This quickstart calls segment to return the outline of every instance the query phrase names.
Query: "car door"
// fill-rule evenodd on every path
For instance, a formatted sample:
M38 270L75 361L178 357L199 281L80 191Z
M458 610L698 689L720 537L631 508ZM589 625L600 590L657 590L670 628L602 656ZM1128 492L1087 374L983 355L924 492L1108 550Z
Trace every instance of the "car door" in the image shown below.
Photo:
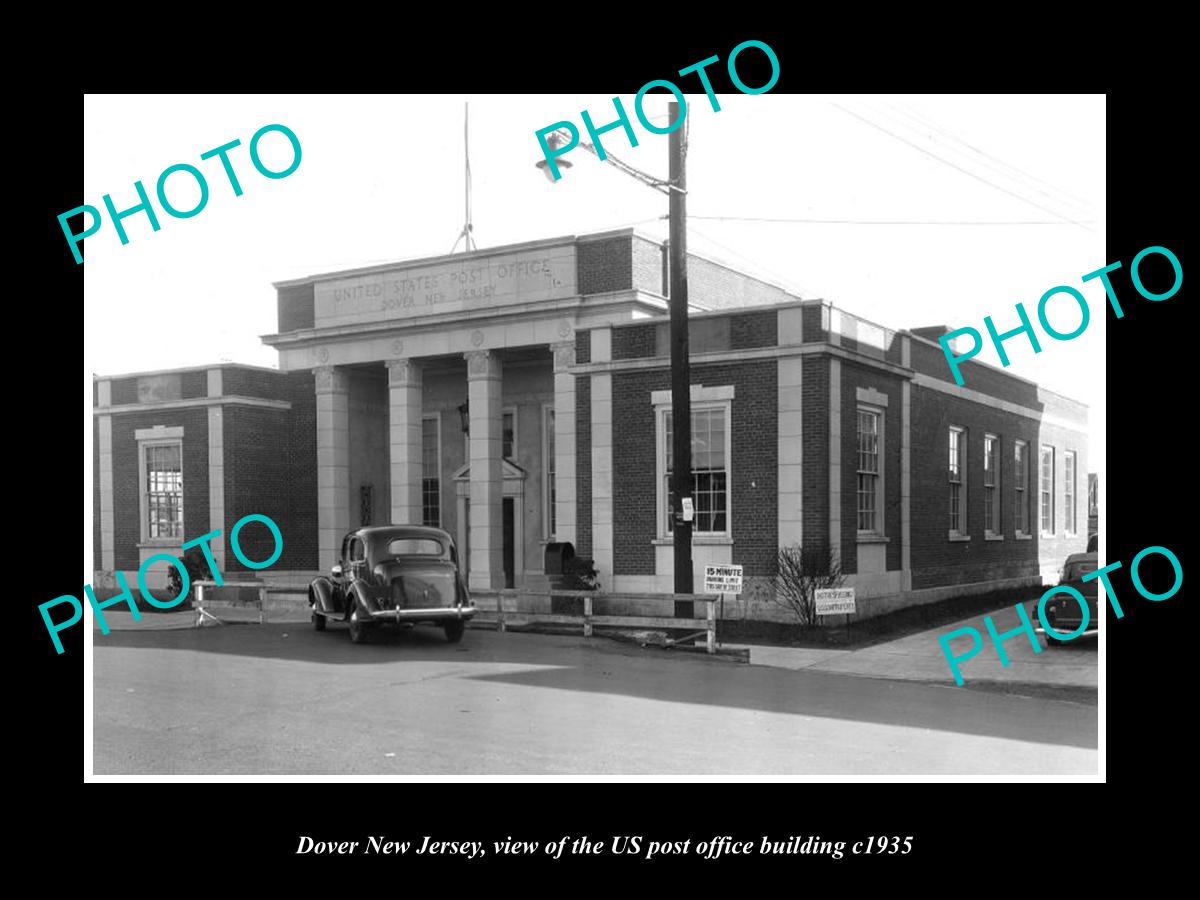
M356 580L365 580L368 573L364 539L359 536L355 535L350 538L345 572L347 588Z
M354 535L352 531L344 536L336 563L336 568L340 570L340 575L335 575L332 580L334 587L333 596L335 607L339 612L348 609L345 600L348 586L350 582L350 568L349 563L350 545Z

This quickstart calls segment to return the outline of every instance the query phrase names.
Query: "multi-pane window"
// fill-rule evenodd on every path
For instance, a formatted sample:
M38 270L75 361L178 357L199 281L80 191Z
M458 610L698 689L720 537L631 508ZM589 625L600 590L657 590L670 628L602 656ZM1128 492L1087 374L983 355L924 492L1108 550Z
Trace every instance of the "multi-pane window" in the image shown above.
M880 511L881 481L882 475L880 461L881 413L876 410L859 408L857 412L857 439L858 443L857 466L857 531L863 534L882 534L882 520Z
M1054 448L1049 445L1043 445L1041 449L1040 484L1040 499L1041 529L1044 534L1051 535L1055 534L1054 501Z
M952 427L949 430L949 441L948 476L950 491L950 533L957 535L967 534L966 513L966 468L965 464L966 432L962 428Z
M984 473L983 477L984 493L985 535L999 535L1001 530L1000 526L999 451L999 440L995 435L987 434L984 439Z
M423 525L441 528L440 505L440 456L439 421L436 416L422 419L422 509Z
M692 497L694 512L693 533L724 534L729 532L728 516L727 407L692 409ZM673 457L673 435L671 410L665 410L663 414L663 429L665 469L663 474L666 503L666 532L673 531L675 500L671 485Z
M1029 473L1028 445L1023 441L1016 441L1014 447L1014 458L1015 468L1014 479L1015 489L1014 507L1015 534L1024 536L1030 533L1029 524L1029 493L1028 489Z
M515 459L516 441L516 427L515 423L516 417L515 410L503 411L502 418L502 457L505 459Z
M183 537L182 447L181 443L146 445L144 450L145 458L145 480L147 524L147 537L151 539Z
M545 517L547 538L552 538L556 532L556 490L555 467L555 409L547 406L544 417L545 443L546 450L545 454L544 469L546 480L544 495L547 499Z
M1064 484L1065 488L1064 507L1064 522L1066 534L1073 535L1077 533L1076 506L1076 451L1066 451L1064 459Z

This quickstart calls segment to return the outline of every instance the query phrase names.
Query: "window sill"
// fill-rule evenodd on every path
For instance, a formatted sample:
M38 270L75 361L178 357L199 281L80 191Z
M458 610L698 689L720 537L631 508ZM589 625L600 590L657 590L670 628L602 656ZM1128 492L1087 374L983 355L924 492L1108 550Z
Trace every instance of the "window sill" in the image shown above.
M1040 533L1041 538L1046 539L1056 539L1056 534L1052 532L1048 533L1044 531Z
M869 533L861 533L857 535L857 543L862 544L885 544L890 542L889 536Z
M1005 539L1003 535L989 532L985 532L985 536L984 537L985 541L1002 541Z
M700 536L693 533L692 540L693 546L707 545L712 546L733 545L733 539L729 536ZM667 536L653 539L652 544L656 546L673 546L674 542L673 537Z
M140 549L155 549L168 548L179 549L184 541L184 538L151 538L140 540L136 546Z
M1015 540L1033 540L1034 535L1017 532L1015 535Z
M972 538L968 535L963 535L952 532L948 534L948 540L951 542L969 542Z

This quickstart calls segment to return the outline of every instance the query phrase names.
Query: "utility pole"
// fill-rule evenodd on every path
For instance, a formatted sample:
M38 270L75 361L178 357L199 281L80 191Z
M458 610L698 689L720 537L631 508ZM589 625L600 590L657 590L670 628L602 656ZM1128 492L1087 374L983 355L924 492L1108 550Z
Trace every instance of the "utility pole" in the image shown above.
M686 122L669 134L669 264L670 276L669 293L673 442L673 461L672 484L674 495L673 545L674 553L674 593L693 594L692 539L692 522L683 520L684 499L691 505L692 479L690 379L686 246ZM675 617L692 618L694 604L689 601L675 601ZM669 122L679 121L679 104L673 100L669 105Z

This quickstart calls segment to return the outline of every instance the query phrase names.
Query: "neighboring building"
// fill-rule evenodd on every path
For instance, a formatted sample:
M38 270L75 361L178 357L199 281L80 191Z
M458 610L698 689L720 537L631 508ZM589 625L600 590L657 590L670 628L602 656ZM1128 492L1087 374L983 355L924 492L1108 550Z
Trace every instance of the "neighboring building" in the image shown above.
M277 283L279 332L263 339L279 351L280 372L233 365L96 379L96 567L130 571L151 554L259 511L273 517L283 532L286 550L270 576L298 581L330 566L346 530L388 520L440 525L458 537L473 589L545 588L544 549L549 541L571 541L579 555L594 558L605 590L668 593L673 586L668 484L671 421L666 289L668 259L661 244L629 230L550 240ZM1064 558L1086 543L1086 408L1006 371L971 361L963 364L965 387L956 387L936 339L945 329L891 330L694 255L689 260L696 571L713 562L744 564L749 595L760 601L780 547L805 541L830 544L857 589L860 615L1003 586L1035 585L1055 577ZM739 614L774 616L756 600ZM240 568L226 549L222 564Z
M1088 534L1089 538L1098 533L1098 473L1088 473Z

